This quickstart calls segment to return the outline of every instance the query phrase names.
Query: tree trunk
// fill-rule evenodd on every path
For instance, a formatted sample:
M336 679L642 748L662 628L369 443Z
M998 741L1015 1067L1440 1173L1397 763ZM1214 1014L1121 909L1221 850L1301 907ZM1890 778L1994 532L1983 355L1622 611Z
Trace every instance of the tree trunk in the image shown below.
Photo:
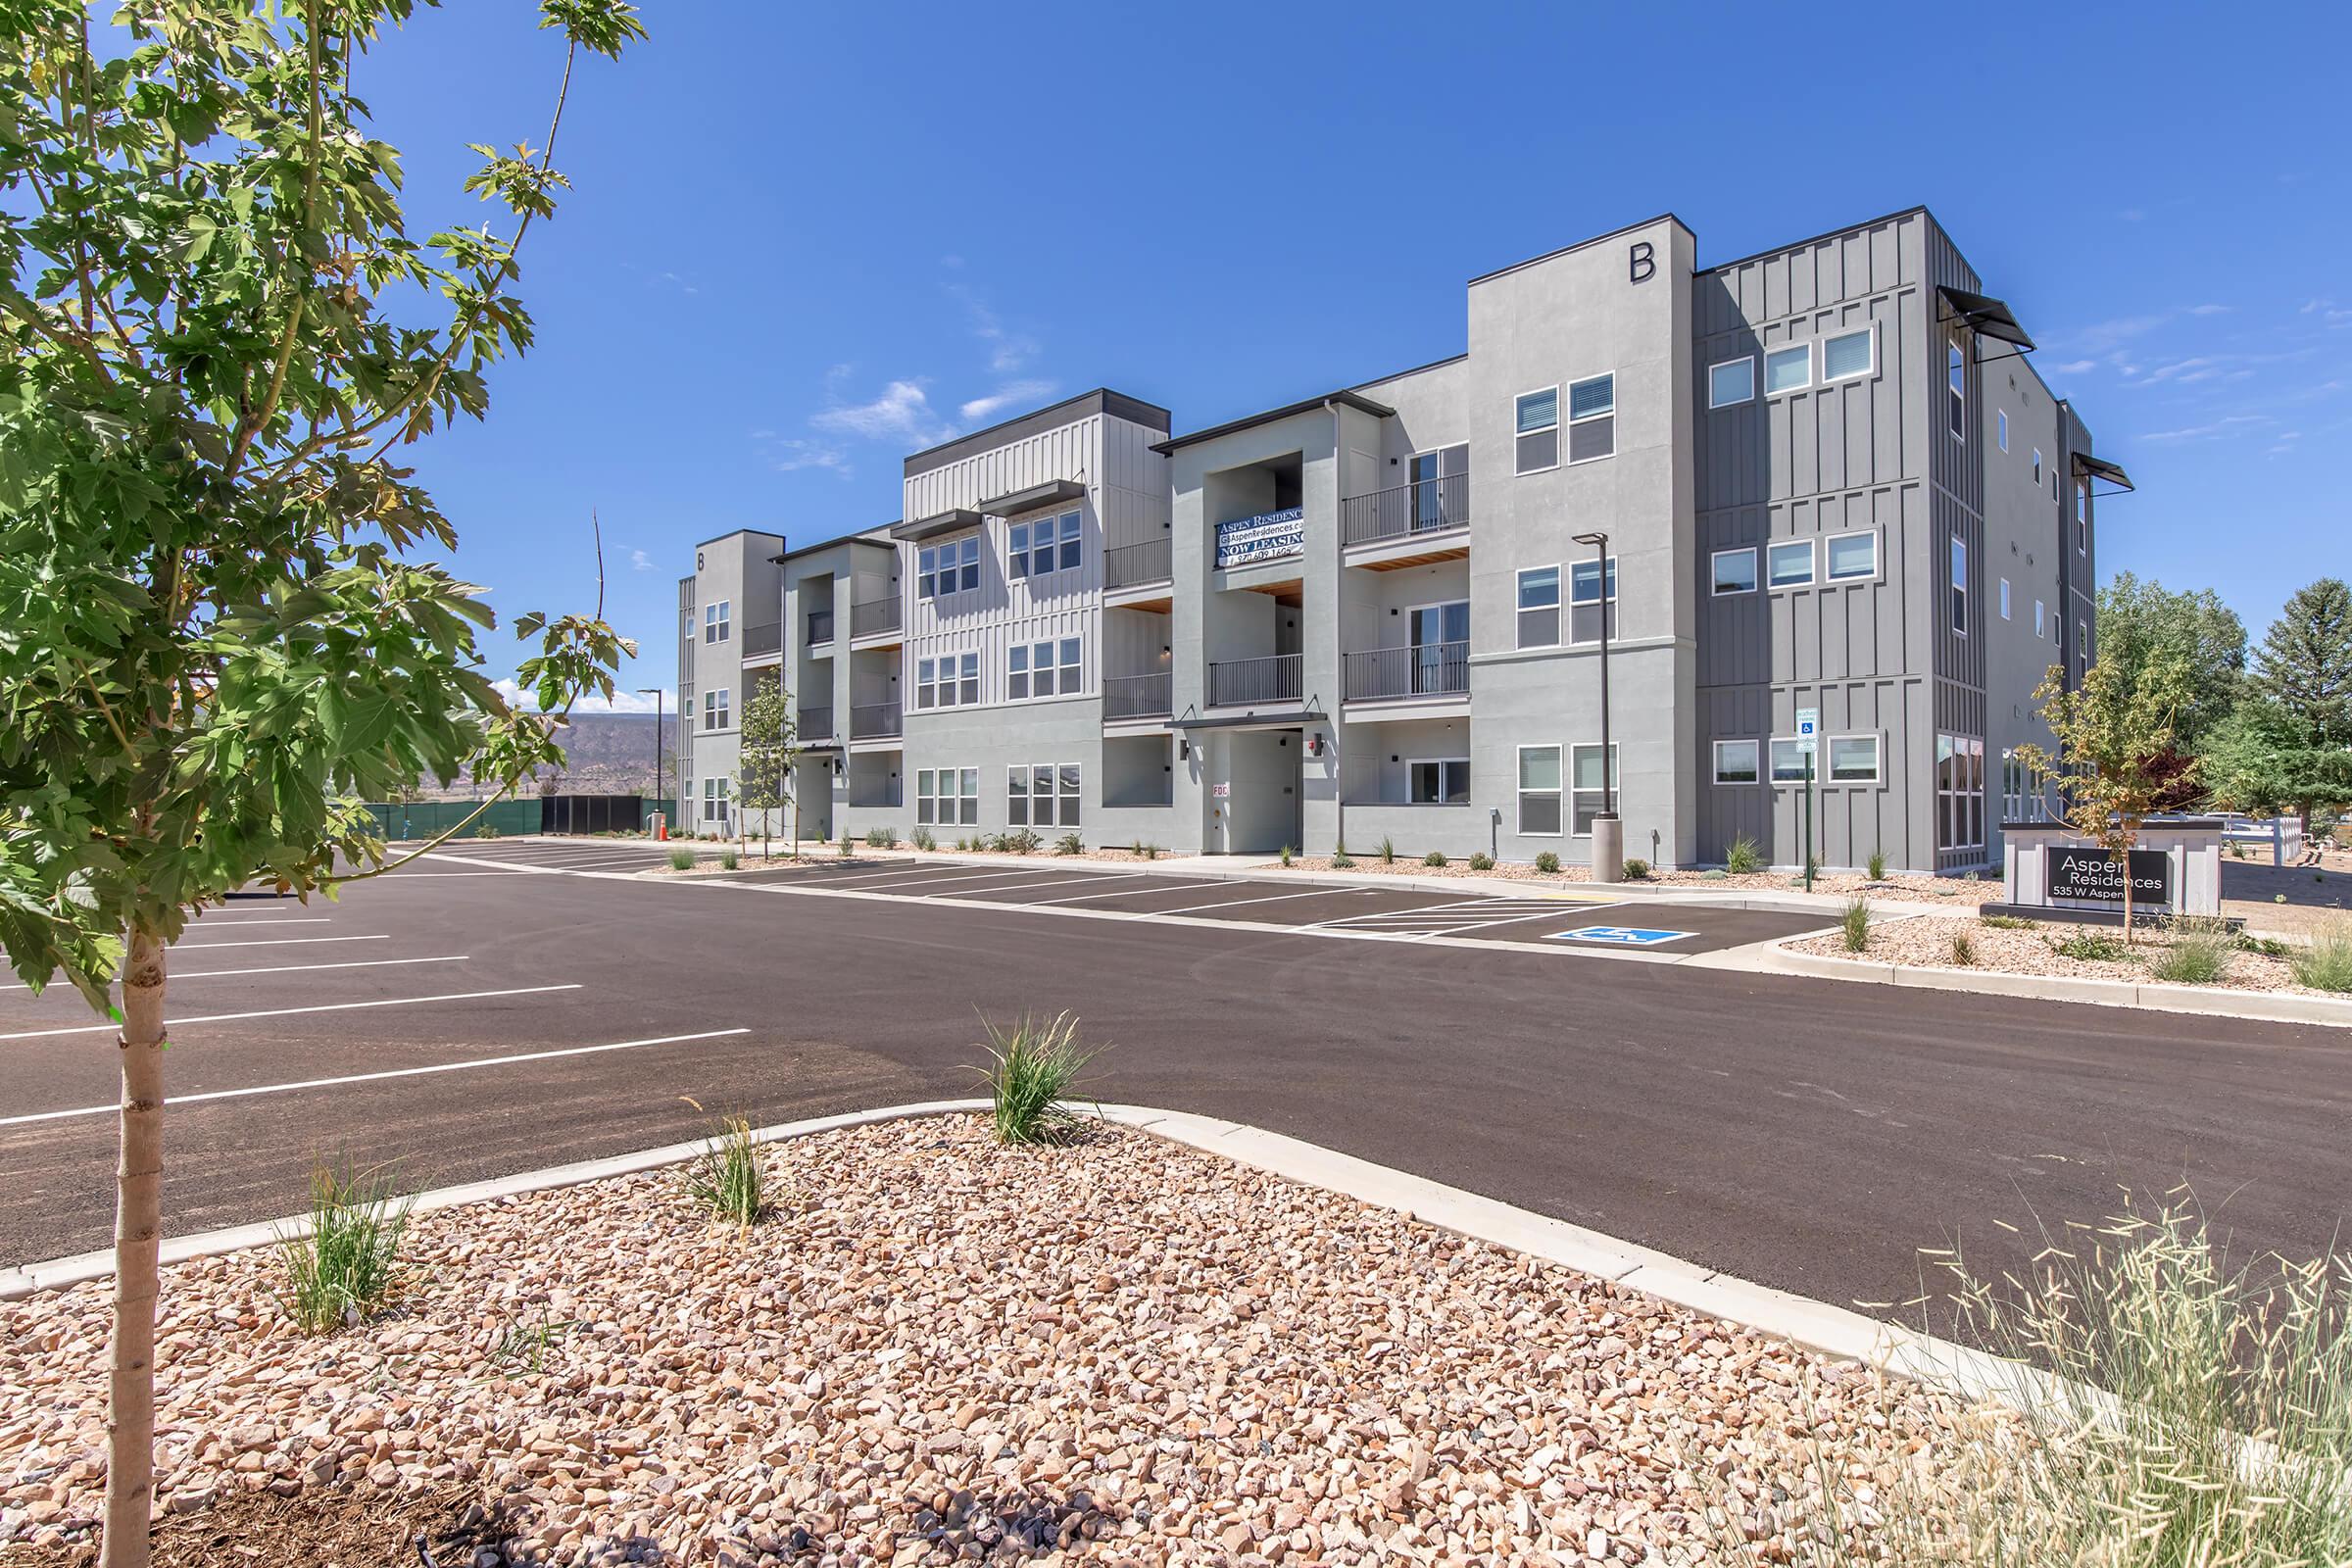
M159 939L133 928L122 981L120 1150L105 1527L103 1539L103 1568L144 1568L148 1562L153 1485L154 1410L154 1347L159 1289L166 966L167 949Z
M2135 946L2135 928L2133 918L2133 889L2129 858L2131 846L2127 845L2124 849L2117 853L2123 861L2124 877L2124 923L2127 947Z

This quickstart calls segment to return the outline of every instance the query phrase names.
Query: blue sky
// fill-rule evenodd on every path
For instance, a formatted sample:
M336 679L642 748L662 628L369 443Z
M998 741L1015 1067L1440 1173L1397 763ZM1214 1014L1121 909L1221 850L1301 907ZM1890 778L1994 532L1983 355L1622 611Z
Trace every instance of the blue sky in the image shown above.
M1924 201L2043 347L2034 362L2140 487L2103 510L2102 568L2220 590L2258 637L2287 592L2351 561L2340 457L2352 443L2352 184L2341 119L2352 25L2343 7L2278 6L2244 20L2191 7L2044 7L2026 14L1809 6L1800 30L1767 8L1234 6L836 7L650 0L648 44L579 72L557 156L576 187L526 248L521 291L539 321L539 346L494 373L490 421L438 436L412 456L466 541L457 563L506 612L592 603L591 508L605 525L611 619L645 645L627 685L674 688L674 585L696 542L746 525L781 531L795 546L897 517L906 451L1101 383L1163 404L1185 430L1459 352L1469 276L1670 209L1695 229L1704 266ZM413 223L480 222L484 209L456 193L474 142L542 141L561 53L522 0L470 0L418 18L362 67L378 130L406 153Z

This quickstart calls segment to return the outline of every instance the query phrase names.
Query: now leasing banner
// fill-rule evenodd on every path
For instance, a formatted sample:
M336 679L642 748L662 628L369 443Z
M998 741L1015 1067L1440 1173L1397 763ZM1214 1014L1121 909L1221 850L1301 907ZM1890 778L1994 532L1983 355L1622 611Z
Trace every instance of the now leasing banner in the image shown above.
M1222 569L1303 553L1303 507L1296 507L1217 524L1213 564Z
M2051 847L2046 850L2046 889L2049 899L2084 901L2121 906L2124 900L2124 861L2103 849ZM2129 858L2132 902L2136 907L2161 908L2171 906L2171 857L2161 850L2132 850Z

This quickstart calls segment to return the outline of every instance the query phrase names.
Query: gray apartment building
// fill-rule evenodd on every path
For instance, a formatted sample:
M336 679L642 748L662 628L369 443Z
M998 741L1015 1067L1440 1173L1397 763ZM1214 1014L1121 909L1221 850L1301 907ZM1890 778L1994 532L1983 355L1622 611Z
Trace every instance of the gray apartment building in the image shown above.
M1165 408L1102 388L906 459L903 519L797 551L752 531L704 544L680 590L685 827L730 831L734 724L754 681L780 678L795 698L803 752L794 810L804 838L928 827L943 840L1017 830L1191 853L1371 850L1589 860L1592 818L1613 804L1628 853L1670 867L1719 862L1741 836L1782 865L1801 861L1808 798L1822 861L1957 871L1996 862L2000 820L2034 811L2034 790L2008 753L2041 734L2031 693L2053 664L2075 679L2093 655L2094 495L2129 483L2030 367L2030 338L1925 209L1917 209L1702 270L1691 230L1668 215L1471 279L1463 354L1182 434Z

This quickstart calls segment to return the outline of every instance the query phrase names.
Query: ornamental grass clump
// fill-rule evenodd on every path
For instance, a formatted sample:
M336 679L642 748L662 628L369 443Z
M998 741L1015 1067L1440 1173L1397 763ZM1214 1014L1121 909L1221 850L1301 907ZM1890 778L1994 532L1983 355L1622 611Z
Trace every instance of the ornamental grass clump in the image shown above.
M686 1168L683 1185L691 1202L714 1221L746 1228L758 1224L771 1209L768 1177L748 1118L738 1114L723 1117L696 1158Z
M2352 922L2338 920L2318 932L2307 948L2289 956L2290 972L2297 984L2317 990L2339 993L2352 992Z
M2169 945L2147 962L2152 977L2168 983L2196 985L2215 984L2226 977L2237 948L2233 933L2227 920L2212 916L2180 915L2168 921Z
M1734 875L1754 873L1765 869L1765 860L1755 841L1743 834L1735 838L1727 848L1724 869Z
M999 1143L1024 1146L1064 1142L1079 1128L1079 1116L1064 1101L1081 1072L1106 1048L1084 1049L1079 1042L1077 1018L1066 1011L1045 1020L1026 1014L1007 1032L982 1019L987 1038L982 1048L991 1059L991 1065L973 1067L985 1080L992 1104L992 1125Z
M693 870L696 860L695 853L688 849L679 848L671 851L668 858L670 866L673 870L684 871Z
M358 1172L319 1164L311 1175L308 1230L279 1237L284 1278L278 1297L304 1335L323 1335L363 1320L385 1304L397 1283L400 1246L406 1231L413 1200L397 1194L388 1176L372 1171Z
M719 857L720 868L725 871L734 871L740 868L740 853L732 847L722 851Z
M1872 913L1868 899L1861 894L1849 896L1842 907L1840 917L1840 930L1844 949L1852 954L1866 952L1872 919Z

